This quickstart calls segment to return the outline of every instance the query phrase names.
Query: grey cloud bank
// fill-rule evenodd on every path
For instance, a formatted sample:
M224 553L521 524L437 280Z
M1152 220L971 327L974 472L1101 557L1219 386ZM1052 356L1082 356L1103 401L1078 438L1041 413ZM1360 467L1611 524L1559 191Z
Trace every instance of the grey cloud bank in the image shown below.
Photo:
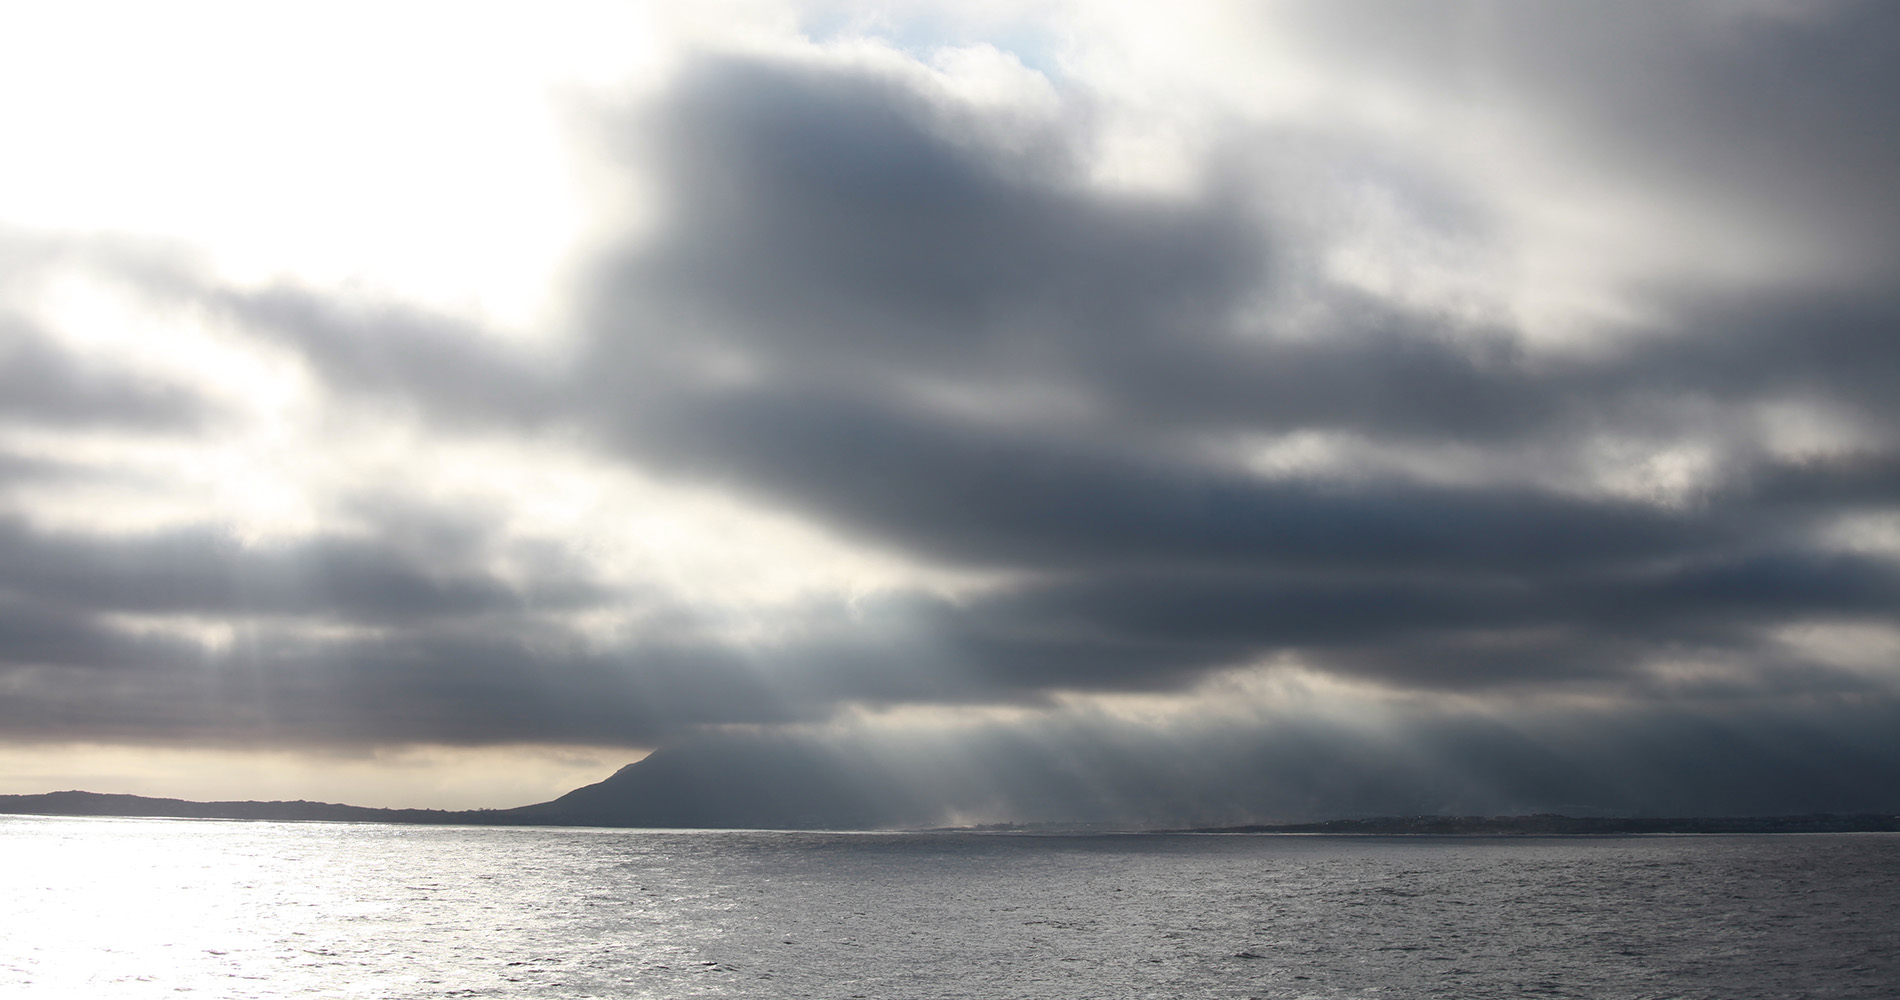
M1053 108L1026 115L958 100L928 72L834 54L698 56L658 95L591 119L619 172L658 193L656 223L597 248L579 277L561 350L517 350L463 318L337 290L87 266L165 305L213 316L259 348L296 359L337 412L413 424L420 436L556 447L808 521L847 543L988 582L953 592L914 584L790 601L763 631L658 579L612 579L564 543L516 538L506 510L447 507L398 482L355 495L351 527L247 545L214 524L104 532L0 518L0 722L12 738L349 744L539 741L650 745L734 727L788 740L887 761L928 810L1000 818L1302 818L1398 811L1761 812L1900 808L1900 674L1900 310L1892 111L1900 28L1875 4L1745 13L1710 5L1468 6L1426 23L1406 4L1298 8L1294 36L1338 64L1339 84L1416 90L1421 108L1490 109L1528 149L1574 151L1583 186L1657 213L1627 230L1719 256L1730 234L1786 267L1668 261L1617 286L1639 316L1540 341L1508 308L1464 309L1379 288L1333 266L1352 206L1375 194L1426 241L1508 256L1523 206L1491 186L1502 166L1436 137L1336 121L1221 120L1194 183L1162 192L1115 188L1092 177L1106 98L1059 78ZM208 397L74 359L27 319L5 320L0 416L6 428L118 427L187 439L228 418ZM1100 724L1066 698L1129 693L1186 697L1230 670L1295 671L1342 685L1329 711L1403 697L1387 731L1301 719L1269 706L1249 723ZM946 729L969 773L934 774L928 753L869 747L879 725L825 729L835 711L858 706L1022 707L1037 721ZM105 473L82 458L14 447L0 465L10 491ZM206 622L229 629L221 644L190 638Z

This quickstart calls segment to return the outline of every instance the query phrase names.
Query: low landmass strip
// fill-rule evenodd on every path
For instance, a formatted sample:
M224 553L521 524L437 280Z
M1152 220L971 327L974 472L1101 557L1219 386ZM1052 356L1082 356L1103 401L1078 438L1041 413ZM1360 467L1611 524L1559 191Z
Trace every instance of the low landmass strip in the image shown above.
M79 791L62 791L42 794L0 796L0 815L91 816L282 821L328 821L450 825L516 825L693 827L699 822L664 822L664 817L643 812L638 819L556 808L563 800L517 808L472 810L390 809L305 801L238 801L208 802ZM1868 832L1900 832L1900 816L1875 814L1750 817L1576 817L1542 814L1524 816L1422 816L1345 819L1311 823L1193 828L1158 832L1209 834L1297 834L1381 836L1510 836ZM963 829L974 833L1048 832L1057 828L1048 824L995 824ZM816 829L827 824L805 824Z
M1385 836L1441 836L1699 834L1861 832L1900 832L1900 816L1875 814L1742 817L1574 817L1552 814L1517 816L1419 816L1332 820L1312 823L1199 828L1182 832L1226 834L1307 834Z
M0 795L0 814L178 818L289 821L311 820L427 824L453 824L482 823L481 817L493 810L453 811L423 809L390 809L308 801L226 801L206 802L70 790L42 794Z

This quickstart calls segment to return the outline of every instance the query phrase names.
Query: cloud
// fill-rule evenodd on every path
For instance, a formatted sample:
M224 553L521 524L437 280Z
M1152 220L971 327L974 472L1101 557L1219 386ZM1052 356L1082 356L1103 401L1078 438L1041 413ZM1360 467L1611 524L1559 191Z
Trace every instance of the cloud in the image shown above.
M28 321L0 314L0 417L10 425L97 426L190 431L215 415L218 408L189 386L91 363L81 354L65 349Z
M246 283L94 245L64 263L166 315L191 315L286 388L231 400L87 349L16 293L0 407L20 499L0 521L0 581L13 731L79 737L650 744L703 728L807 726L863 706L1023 707L1056 719L1064 697L1170 696L1277 662L1373 691L1511 712L1516 699L1598 699L1654 723L1548 750L1602 760L1579 772L1531 768L1555 791L1470 801L1664 801L1590 788L1636 755L1730 746L1757 723L1819 760L1826 724L1767 713L1761 698L1889 706L1895 677L1788 639L1797 630L1900 627L1900 439L1891 210L1896 150L1874 126L1895 91L1881 9L1871 5L1520 8L1471 3L1428 17L1400 4L1311 5L1274 14L1289 51L1277 70L1198 74L1139 33L1075 38L1042 75L990 47L915 54L863 39L699 50L662 87L577 114L604 185L642 194L651 211L587 249L555 328L529 339L393 294L286 279ZM63 471L102 474L97 438L136 432L150 469L259 462L297 503L268 504L217 481L273 516L244 531L186 497L167 522L113 530L58 509ZM726 547L791 585L753 590L666 568L621 525L649 504L696 528L689 546ZM1517 745L1468 716L1412 727L1453 772ZM1366 734L1308 728L1255 751L1311 760L1376 753ZM1136 99L1102 67L1175 76L1188 113ZM1181 139L1180 170L1145 170L1134 139L1148 126ZM620 476L669 483L622 509L607 501ZM1267 41L1232 31L1202 38L1210 57ZM1886 774L1891 748L1876 741L1857 773ZM454 451L457 487L435 481Z
M1066 171L1074 138L1058 123L1027 165L960 138L928 91L859 68L714 62L686 75L660 112L659 169L673 209L669 226L603 267L586 378L609 440L633 459L728 484L926 558L1027 572L1034 581L951 611L974 659L1050 686L1127 683L1145 669L1157 684L1287 647L1321 652L1321 661L1419 685L1622 674L1679 643L1736 646L1765 621L1893 615L1887 557L1826 551L1813 536L1843 510L1817 487L1801 505L1773 502L1751 485L1821 468L1778 459L1723 424L1790 400L1824 403L1887 448L1885 296L1673 291L1680 326L1590 357L1541 359L1500 332L1388 303L1293 270L1294 289L1276 288L1278 257L1299 258L1295 237L1220 186L1169 203L1087 187ZM1504 480L1432 482L1374 467L1345 476L1264 476L1236 465L1225 439L1298 432L1344 433L1412 448L1491 450L1508 466ZM1575 482L1603 440L1686 439L1716 452L1715 469L1683 503ZM1317 327L1292 337L1255 318L1317 303ZM1038 636L1018 646L994 641L998 619ZM1361 654L1326 660L1323 649L1355 634Z

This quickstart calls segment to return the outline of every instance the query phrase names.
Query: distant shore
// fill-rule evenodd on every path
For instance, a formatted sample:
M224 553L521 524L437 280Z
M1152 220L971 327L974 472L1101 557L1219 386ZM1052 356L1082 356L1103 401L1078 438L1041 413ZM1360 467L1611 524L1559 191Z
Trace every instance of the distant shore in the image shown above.
M1521 816L1423 816L1346 819L1312 823L1195 828L1179 832L1219 834L1309 834L1381 836L1405 835L1449 836L1699 834L1879 832L1900 832L1900 816L1876 814L1745 817L1574 817L1551 814Z
M138 818L182 818L287 821L349 821L424 824L475 824L511 822L492 818L513 812L509 810L450 811L426 809L392 809L306 801L223 801L209 802L68 790L41 794L0 795L0 815L88 816Z
M1900 816L1877 814L1732 817L1576 817L1542 814L1518 816L1420 816L1343 819L1309 823L1229 826L1139 831L1092 824L999 824L935 831L985 833L1142 832L1205 834L1302 834L1364 836L1492 836L1900 832ZM694 823L606 823L542 807L470 810L391 809L305 801L206 802L79 791L64 791L40 794L0 795L0 814L74 817L173 818L273 821L328 821L444 825L515 825L687 827Z

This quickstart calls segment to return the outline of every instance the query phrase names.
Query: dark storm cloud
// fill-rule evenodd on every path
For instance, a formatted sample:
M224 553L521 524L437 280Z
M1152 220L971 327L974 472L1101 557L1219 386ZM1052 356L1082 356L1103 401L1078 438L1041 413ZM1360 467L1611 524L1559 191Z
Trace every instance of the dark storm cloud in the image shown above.
M139 430L191 430L216 413L216 408L190 387L113 368L63 348L43 330L27 320L0 312L0 420L10 425L118 427Z
M287 544L244 546L219 529L193 528L106 537L35 530L18 519L0 517L0 589L68 610L201 617L296 616L367 625L434 617L573 608L601 603L608 593L582 580L564 578L513 585L478 567L446 564L440 552L404 553L397 548L404 540L392 533L371 538L321 537Z
M29 483L57 482L104 478L108 475L95 467L79 462L5 452L0 452L0 487L9 487Z
M1086 139L1057 128L1027 153L1004 153L959 135L928 98L886 78L846 71L728 62L698 67L663 106L634 124L666 181L665 235L602 263L598 283L595 395L626 407L622 424L686 455L720 451L680 437L728 413L745 428L871 417L912 416L947 434L955 426L918 406L930 389L1019 390L1073 402L1087 414L1085 427L988 428L1123 439L1172 431L1330 425L1505 432L1514 424L1550 419L1548 398L1486 372L1514 361L1507 347L1475 353L1435 338L1441 324L1342 297L1337 334L1292 345L1268 343L1237 326L1237 313L1257 304L1281 263L1305 248L1277 246L1245 177L1216 176L1208 193L1191 201L1107 196L1077 188L1073 163ZM734 359L763 376L726 396L697 368ZM670 424L668 410L699 403L714 412L691 411Z
M1248 158L1274 155L1273 140L1235 141L1218 154L1203 194L1188 200L1106 195L1077 187L1072 162L1089 141L1080 124L1055 124L1025 152L998 152L904 84L851 70L716 63L687 76L670 99L645 119L617 124L653 148L672 224L661 237L602 265L600 359L588 369L640 405L626 420L670 440L664 398L709 357L743 360L758 377L736 402L783 393L821 413L826 405L917 410L919 390L947 388L1037 391L1080 408L1085 426L1028 427L1166 444L1169 431L1337 429L1426 442L1539 440L1591 430L1655 430L1683 395L1729 403L1820 391L1839 401L1884 411L1897 357L1890 331L1900 310L1884 285L1759 293L1654 289L1683 316L1683 335L1595 361L1528 362L1507 331L1473 329L1305 279L1312 247L1270 215L1274 204L1311 196ZM1697 117L1666 120L1700 163L1725 156L1745 160L1793 123L1770 117L1729 143L1701 138ZM1317 306L1326 316L1318 333L1287 343L1248 328L1240 314ZM1436 194L1457 179L1412 177L1419 199L1484 201L1482 191ZM1900 169L1900 152L1882 158L1860 155L1862 183L1880 183ZM1870 126L1887 105L1859 93L1852 104ZM1400 156L1398 151L1346 146L1335 157ZM1900 92L1878 76L1861 81L1875 94ZM1547 46L1564 33L1520 30ZM1837 191L1843 213L1861 210L1849 192ZM1695 87L1694 64L1673 71ZM1801 223L1824 228L1829 219L1808 213ZM1864 262L1892 271L1894 256ZM1358 161L1321 165L1355 171ZM1791 167L1790 184L1811 177Z
M1631 0L1586 4L1525 4L1472 0L1423 8L1393 0L1294 6L1281 11L1291 22L1280 26L1348 75L1395 79L1495 112L1504 109L1553 126L1580 168L1615 184L1653 185L1666 194L1740 216L1772 219L1785 239L1814 243L1865 268L1846 267L1854 279L1891 275L1900 247L1900 205L1892 196L1892 180L1900 155L1893 100L1900 91L1900 10L1877 0L1744 4L1713 0L1660 4Z
M867 370L926 366L949 377L1068 356L1077 337L1110 355L1118 348L1149 354L1157 326L1186 338L1201 338L1257 280L1264 242L1232 197L1191 205L1093 198L1067 189L1062 145L1016 156L954 141L925 96L874 76L734 62L704 65L688 73L673 98L640 125L668 180L665 212L672 224L657 251L603 275L628 320L658 306L660 328L615 328L612 347L670 355L694 349L696 337L738 338L772 361L774 374L842 382ZM776 317L770 336L756 328L766 315Z
M1863 452L1833 456L1806 461L1762 463L1754 469L1747 487L1757 501L1765 505L1791 505L1814 504L1876 509L1891 505L1900 494L1900 452Z
M694 722L781 718L785 711L722 645L694 632L690 613L639 589L604 586L562 559L496 534L495 525L464 512L429 511L386 499L364 498L354 506L364 525L356 534L318 535L290 542L243 544L222 528L204 526L109 534L39 528L17 518L0 518L0 684L8 693L0 721L12 736L178 742L382 743L412 741L577 740L632 743ZM640 630L604 643L591 643L561 622L563 614L605 608L629 615L645 607Z
M91 616L13 594L0 595L0 642L4 642L4 672L15 682L26 672L43 672L51 668L83 668L72 676L79 689L95 684L101 670L130 668L163 672L167 665L193 660L198 649L194 643L171 640L150 641L99 627ZM33 699L20 684L9 685L10 701L28 714L44 713L47 707ZM115 701L108 691L105 700Z
M615 611L647 613L645 622L594 638L534 614L366 619L367 630L313 631L281 615L219 619L231 626L223 640L211 644L9 595L0 596L0 682L9 694L0 704L0 726L14 738L74 738L214 744L336 744L548 742L653 745L706 725L801 723L823 717L841 697L860 696L871 686L892 699L918 700L943 690L883 670L869 683L854 674L869 667L819 640L786 643L768 664L721 637L693 627L691 610L668 605L662 594L616 594ZM787 681L787 662L811 667Z
M284 283L257 291L203 288L189 292L267 339L294 347L311 365L320 379L343 391L389 402L421 401L438 420L464 420L486 425L559 416L557 370L553 363L524 352L509 350L478 325L385 299L332 296Z

